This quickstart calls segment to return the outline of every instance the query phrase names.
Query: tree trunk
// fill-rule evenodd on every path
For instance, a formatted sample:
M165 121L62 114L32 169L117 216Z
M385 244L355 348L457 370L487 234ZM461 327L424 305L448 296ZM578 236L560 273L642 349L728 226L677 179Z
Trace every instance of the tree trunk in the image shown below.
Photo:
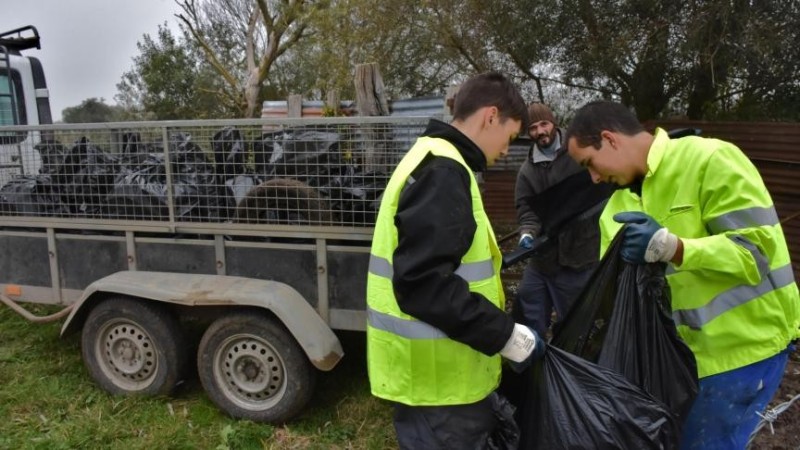
M258 80L258 70L257 68L253 71L251 71L247 79L244 91L245 108L244 115L247 118L259 117L256 114L260 115L261 109L258 100L259 100L260 84Z

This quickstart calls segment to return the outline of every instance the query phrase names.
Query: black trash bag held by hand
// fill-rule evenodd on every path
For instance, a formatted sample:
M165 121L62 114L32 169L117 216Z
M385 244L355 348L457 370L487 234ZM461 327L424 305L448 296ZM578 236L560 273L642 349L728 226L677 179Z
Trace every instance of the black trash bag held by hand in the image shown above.
M598 364L616 371L666 405L681 425L687 416L698 391L698 381L695 357L688 347L679 337L671 315L671 300L664 276L665 264L650 264L638 266L626 263L618 282L618 296L607 334L598 359Z
M662 263L639 265L624 262L619 255L622 233L612 243L600 266L565 318L557 327L551 344L618 373L665 404L681 425L697 395L698 384L695 358L688 346L680 338L671 317L671 300L670 291L664 276L666 265Z
M691 352L679 338L669 315L669 290L664 277L664 264L636 266L623 262L619 254L621 241L618 237L612 244L600 265L568 314L557 325L545 359L534 366L530 372L505 384L505 393L517 402L518 418L522 432L520 448L678 448L680 436L680 423L696 395L697 385L695 362Z
M519 449L671 449L679 447L679 430L675 419L663 404L616 372L596 365L551 345L543 360L532 367L529 372L533 386L526 401L526 406L518 420L522 431Z

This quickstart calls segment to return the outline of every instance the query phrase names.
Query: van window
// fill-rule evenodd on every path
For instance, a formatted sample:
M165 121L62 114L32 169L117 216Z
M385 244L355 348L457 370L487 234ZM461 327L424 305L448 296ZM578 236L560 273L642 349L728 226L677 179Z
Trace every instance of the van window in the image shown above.
M11 93L10 91L11 87L7 75L0 75L0 125L11 125L15 124L14 115L12 109Z
M19 75L16 71L12 71L10 81L7 73L0 74L0 126L13 125L23 125L27 124L27 120L24 101L22 93ZM0 144L8 144L17 143L24 139L25 132L0 132ZM14 99L12 103L12 95Z

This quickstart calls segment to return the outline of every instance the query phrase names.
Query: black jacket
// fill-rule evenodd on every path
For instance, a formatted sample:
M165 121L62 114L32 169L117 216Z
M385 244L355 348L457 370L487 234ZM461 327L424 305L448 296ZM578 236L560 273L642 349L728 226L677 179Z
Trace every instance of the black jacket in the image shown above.
M608 198L613 191L613 186L606 184L594 185L587 171L570 157L563 142L564 132L558 128L562 144L552 161L533 161L533 143L525 161L519 169L515 191L515 202L521 234L528 233L535 237L547 234L551 241L531 258L529 264L543 272L553 272L562 267L583 268L599 261L599 218L603 207L592 209L593 213L582 216L578 214Z
M393 284L399 308L404 312L441 330L452 339L463 343L487 355L496 354L502 349L513 331L514 323L510 316L479 294L470 291L466 281L454 273L471 245L477 226L472 213L469 175L461 164L449 158L430 155L412 173L415 182L406 185L401 194L394 222L398 232L399 244L393 255L394 278ZM454 127L438 120L431 120L423 135L447 140L454 145L474 172L483 172L486 167L485 155L473 142Z

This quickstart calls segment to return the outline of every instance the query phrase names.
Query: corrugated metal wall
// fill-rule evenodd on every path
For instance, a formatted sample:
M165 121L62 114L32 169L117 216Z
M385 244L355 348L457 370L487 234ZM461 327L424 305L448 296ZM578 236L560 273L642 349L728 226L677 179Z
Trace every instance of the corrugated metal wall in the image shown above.
M445 115L444 96L430 96L390 101L391 116L416 117L434 117L441 118ZM269 100L262 103L261 118L282 118L288 116L288 100ZM301 106L301 117L322 117L324 102L320 100L303 100ZM340 109L348 116L358 116L354 101L340 101Z
M284 118L288 116L288 102L285 100L278 100L276 101L263 101L262 106L261 118ZM323 112L324 102L320 100L303 100L301 104L301 117L322 117ZM342 101L340 104L340 111L344 112L347 116L355 115L356 111L352 101Z
M669 130L680 128L699 128L703 137L713 137L731 142L739 146L758 168L772 196L788 242L795 270L796 279L800 279L800 123L709 122L701 121L663 121L644 124L649 130L658 126ZM507 225L516 223L516 217L513 201L516 172L526 151L522 145L516 145L511 149L508 161L489 170L484 176L485 206L490 217L496 225Z

